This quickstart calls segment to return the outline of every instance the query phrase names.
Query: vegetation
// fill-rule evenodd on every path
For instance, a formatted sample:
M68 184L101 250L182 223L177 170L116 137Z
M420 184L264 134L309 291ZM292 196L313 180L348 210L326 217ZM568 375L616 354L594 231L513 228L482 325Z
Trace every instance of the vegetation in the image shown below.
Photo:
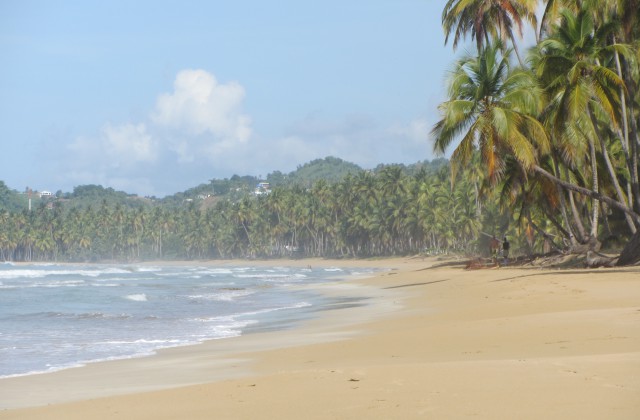
M498 214L496 205L482 207L478 198L478 185L473 175L466 172L452 190L447 168L439 159L433 167L423 162L418 169L396 165L380 166L375 172L360 170L333 183L320 179L307 188L297 184L275 186L270 194L257 196L248 192L238 198L234 194L218 197L213 205L204 205L206 200L186 200L179 206L158 201L136 206L100 199L92 205L74 205L74 199L39 202L32 211L0 211L0 259L31 261L130 261L148 259L244 258L294 256L355 257L452 251L467 252L476 248L483 221L493 229L504 229L510 223ZM92 187L75 190L100 192Z
M441 17L447 38L454 32L454 46L467 34L476 41L478 51L457 61L449 81L449 99L440 106L442 118L433 129L434 149L441 152L461 138L452 155L453 170L472 161L472 157L478 153L484 188L499 191L503 205L516 209L522 230L537 233L559 244L566 244L571 252L598 251L603 238L616 237L630 239L619 261L626 264L640 261L640 190L638 180L638 126L640 122L640 97L638 93L638 43L640 8L637 0L544 0L545 9L539 29L533 15L537 2L526 0L448 0ZM518 56L518 66L511 61L511 51L502 40L509 39L515 48L513 27L521 28L524 22L529 22L537 32L538 43L529 51L526 63Z

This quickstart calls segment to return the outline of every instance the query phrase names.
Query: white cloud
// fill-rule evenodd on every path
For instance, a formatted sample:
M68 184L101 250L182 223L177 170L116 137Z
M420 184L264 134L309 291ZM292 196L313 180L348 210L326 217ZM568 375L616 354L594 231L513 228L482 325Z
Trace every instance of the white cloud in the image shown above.
M430 128L426 119L420 118L405 122L392 124L382 128L374 119L361 116L351 116L340 119L324 119L314 116L293 124L284 137L276 141L275 149L279 151L278 157L274 159L273 164L295 162L295 166L317 158L321 158L331 155L353 162L365 168L370 168L382 163L413 163L426 159L432 159L431 145L428 139ZM286 166L274 167L283 171Z
M158 151L157 144L147 132L145 124L126 124L114 126L110 124L106 125L103 130L105 151L108 156L112 157L128 164L134 164L140 162L152 162L156 160Z
M158 125L185 131L193 135L199 135L206 133L213 135L215 139L222 142L243 143L247 141L251 134L251 121L249 117L241 113L241 107L245 94L244 88L239 84L235 82L224 84L219 84L214 75L203 70L183 70L178 73L174 83L174 92L160 95L157 99L155 109L151 116L151 120Z
M74 159L80 159L90 165L106 163L111 166L128 166L146 162L154 162L157 157L157 144L147 132L145 124L127 124L117 125L107 124L102 128L98 137L94 139L79 137L67 148L75 154Z
M67 153L64 157L65 170L59 174L75 184L94 182L143 194L159 194L172 193L204 181L212 176L205 168L214 168L232 173L239 164L243 166L237 170L253 170L256 162L246 159L251 153L250 141L252 134L250 117L241 111L245 95L244 87L235 82L220 84L212 73L202 70L184 70L177 73L172 91L160 94L146 121L120 124L106 123L94 137L79 136L66 147ZM198 179L192 178L201 173Z
M426 119L422 118L419 118L403 124L397 124L392 126L387 130L390 136L403 139L407 142L423 146L428 143L429 135L431 129Z

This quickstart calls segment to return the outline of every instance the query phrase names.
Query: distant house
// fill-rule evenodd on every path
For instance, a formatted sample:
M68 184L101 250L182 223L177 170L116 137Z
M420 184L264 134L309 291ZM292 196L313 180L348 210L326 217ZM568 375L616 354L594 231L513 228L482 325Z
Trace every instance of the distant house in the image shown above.
M49 191L41 191L39 194L41 198L48 197L52 197L53 195L53 193Z
M271 192L270 185L268 182L261 182L257 184L255 189L254 192L255 195L269 194Z

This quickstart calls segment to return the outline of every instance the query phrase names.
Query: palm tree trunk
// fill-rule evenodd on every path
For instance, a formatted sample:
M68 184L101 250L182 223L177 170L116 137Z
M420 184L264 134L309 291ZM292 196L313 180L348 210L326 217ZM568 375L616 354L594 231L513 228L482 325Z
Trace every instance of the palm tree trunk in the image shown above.
M576 192L593 199L605 202L610 206L629 214L637 223L640 223L640 214L636 213L629 207L607 196L603 195L597 191L593 191L583 187L566 182L556 177L538 165L533 165L533 171L545 177L553 182L558 184L565 189Z
M640 138L638 135L638 125L635 118L634 101L631 99L628 103L629 141L629 150L630 160L628 163L631 175L631 186L635 201L631 205L636 211L640 211L640 182L638 170L638 146L640 142ZM625 71L623 72L625 85L630 99L636 96L634 81L631 78L628 64L625 60L623 64Z
M619 96L620 94L622 117L622 125L623 135L621 138L621 142L626 155L628 161L629 141L629 128L627 111L626 102L626 98L623 87L620 87ZM624 80L622 72L621 64L619 55L617 51L618 50L614 50L614 56L616 67L617 73L621 80ZM615 43L615 37L613 42Z
M562 252L562 249L558 246L557 246L553 240L553 237L546 232L537 225L531 218L530 214L528 212L526 216L528 221L534 230L538 232L543 238L545 238L557 252Z
M582 243L586 242L586 232L584 226L580 217L580 214L576 206L574 195L574 191L569 190L568 193L570 204L572 211L572 213L576 227L580 236L579 238L579 242Z
M571 237L571 233L566 230L555 218L555 216L551 214L548 210L545 209L544 212L548 219L565 238L569 238ZM577 246L579 245L575 239L574 237L574 241L569 243L572 248L578 247Z
M595 144L592 137L589 135L589 145L591 161L592 173L592 192L599 193L598 177L596 157ZM599 208L598 204L597 199L592 197L593 199L592 203L592 207L590 239L593 239L597 238L598 230L598 224ZM589 109L589 113L591 117L591 113Z
M613 182L614 188L618 197L618 201L626 205L627 203L619 183L612 164L604 141L598 130L598 124L589 106L588 111L593 127L594 132L599 141L603 157L610 175ZM625 214L626 221L632 234L636 232L636 227L631 217L627 214Z
M556 185L556 189L559 197L560 204L562 217L569 235L569 240L572 247L576 247L577 243L573 230L572 226L571 226L567 212L565 196L559 185ZM556 176L560 177L560 172L557 160L555 156L552 156L553 163Z
M514 38L512 34L511 36L511 41L518 61L520 65L520 67L525 68L524 64L521 57Z
M629 138L629 132L630 128L629 115L627 111L626 98L624 87L621 87L619 93L621 102L622 122L622 133L618 128L618 134L620 138L623 151L626 163L631 175L631 179L627 186L628 205L633 208L634 204L634 196L636 196L633 185L634 185L633 175L634 171L633 164L634 160L630 155L629 151L630 147ZM616 49L614 51L614 55L617 73L621 80L626 81L623 74L619 55Z
M606 203L600 202L603 223L605 227L605 231L607 232L607 236L609 237L613 236L613 233L610 227L608 219Z

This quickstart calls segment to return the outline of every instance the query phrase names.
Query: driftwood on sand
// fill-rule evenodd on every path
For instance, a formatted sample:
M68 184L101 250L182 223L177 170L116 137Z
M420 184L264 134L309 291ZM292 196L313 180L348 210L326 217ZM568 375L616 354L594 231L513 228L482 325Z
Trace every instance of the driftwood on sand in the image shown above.
M589 250L586 254L585 266L589 268L608 267L615 267L618 260L618 257L610 257L591 250Z

